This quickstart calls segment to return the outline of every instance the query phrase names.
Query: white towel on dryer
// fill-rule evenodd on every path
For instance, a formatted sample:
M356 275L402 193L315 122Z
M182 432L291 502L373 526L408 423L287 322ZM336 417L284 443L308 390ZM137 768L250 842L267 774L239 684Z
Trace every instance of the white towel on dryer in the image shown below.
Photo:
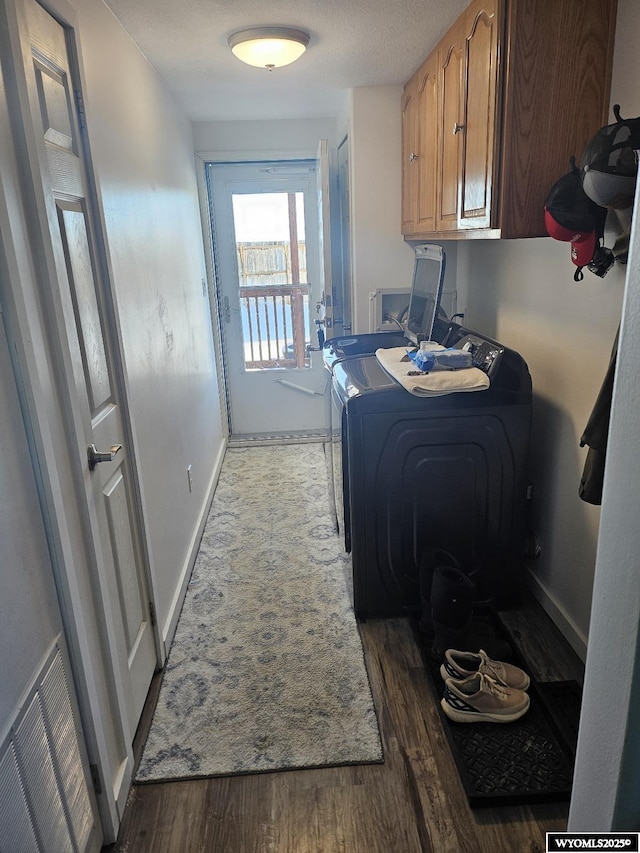
M488 375L478 368L473 367L456 370L439 370L417 375L409 375L417 370L413 361L408 358L406 347L397 347L388 349L378 349L375 354L377 359L386 372L409 392L417 396L439 396L452 393L486 390L490 387L490 381Z

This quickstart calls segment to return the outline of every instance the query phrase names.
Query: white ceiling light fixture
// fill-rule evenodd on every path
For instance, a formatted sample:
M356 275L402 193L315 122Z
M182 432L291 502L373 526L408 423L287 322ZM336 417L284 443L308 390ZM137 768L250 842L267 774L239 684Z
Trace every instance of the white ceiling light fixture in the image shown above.
M286 27L257 27L242 30L234 33L229 37L228 42L233 54L242 61L252 66L266 68L270 71L274 68L287 65L297 60L305 52L310 40L309 34L302 30Z

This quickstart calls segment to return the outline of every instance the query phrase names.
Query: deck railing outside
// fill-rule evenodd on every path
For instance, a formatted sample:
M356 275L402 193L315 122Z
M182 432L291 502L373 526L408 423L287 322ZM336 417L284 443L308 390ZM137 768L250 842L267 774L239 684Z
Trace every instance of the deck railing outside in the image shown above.
M245 368L249 370L275 368L308 367L310 362L306 349L308 337L307 319L309 312L309 286L305 284L292 285L268 285L264 287L241 287L240 292L241 312L243 329L245 362Z
M272 243L238 243L239 294L243 334L245 369L250 370L277 368L301 368L311 366L306 347L310 340L309 323L309 301L310 287L306 280L306 245L301 241L292 259L290 244L285 242Z

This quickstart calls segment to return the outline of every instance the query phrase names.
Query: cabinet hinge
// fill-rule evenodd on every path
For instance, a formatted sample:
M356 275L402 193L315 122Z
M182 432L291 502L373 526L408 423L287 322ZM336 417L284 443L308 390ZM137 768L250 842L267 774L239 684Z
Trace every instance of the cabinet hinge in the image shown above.
M92 782L96 795L102 795L102 789L98 767L96 764L89 764Z
M157 622L156 611L154 602L150 600L149 605L149 609L150 619L152 626L156 626Z
M79 90L74 90L78 119L81 128L86 130L87 128L85 111L83 97Z

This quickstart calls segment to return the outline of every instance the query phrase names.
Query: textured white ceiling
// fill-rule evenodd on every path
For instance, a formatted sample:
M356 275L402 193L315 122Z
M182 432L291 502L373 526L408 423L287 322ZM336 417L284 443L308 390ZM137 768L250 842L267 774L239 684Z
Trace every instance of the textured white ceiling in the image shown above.
M339 114L346 89L365 86L403 85L469 0L272 0L268 3L263 0L105 0L122 25L166 82L189 117L195 121L246 119L324 117ZM311 38L308 50L298 62L272 72L244 65L232 55L226 40L234 30L261 25L295 26L309 31Z

